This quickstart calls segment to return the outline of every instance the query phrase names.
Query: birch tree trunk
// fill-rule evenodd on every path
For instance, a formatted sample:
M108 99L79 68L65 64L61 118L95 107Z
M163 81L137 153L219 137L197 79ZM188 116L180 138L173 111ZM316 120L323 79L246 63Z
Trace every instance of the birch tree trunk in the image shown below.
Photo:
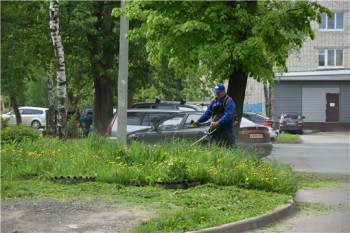
M48 122L47 130L47 134L50 135L56 135L56 116L54 104L54 100L53 85L53 77L52 73L48 71L47 73L48 79L48 92L49 110Z
M57 121L57 128L59 137L66 137L67 128L66 105L67 92L66 83L65 63L63 46L61 36L59 30L59 0L50 0L49 14L50 16L50 28L55 54L56 60L57 82L57 96L58 100Z

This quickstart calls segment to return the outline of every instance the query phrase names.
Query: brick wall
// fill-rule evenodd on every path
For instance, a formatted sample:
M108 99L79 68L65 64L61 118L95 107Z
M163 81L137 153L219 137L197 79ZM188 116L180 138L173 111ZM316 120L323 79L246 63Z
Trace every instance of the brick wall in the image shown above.
M343 62L344 66L341 68L350 68L350 5L350 1L317 1L321 4L329 9L333 12L344 12L344 31L318 31L318 25L315 21L312 25L315 31L315 39L313 40L308 39L308 40L304 42L303 46L299 52L293 52L289 57L287 63L288 71L291 72L295 71L299 71L322 70L318 66L318 49L322 48L327 49L335 49L339 48L343 49ZM331 67L327 67L328 69Z

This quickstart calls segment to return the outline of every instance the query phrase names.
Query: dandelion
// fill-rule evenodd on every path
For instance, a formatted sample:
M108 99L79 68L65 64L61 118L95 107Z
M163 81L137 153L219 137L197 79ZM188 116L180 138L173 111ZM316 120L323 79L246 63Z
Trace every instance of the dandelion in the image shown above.
M36 152L32 151L29 151L28 154L30 156L35 156Z

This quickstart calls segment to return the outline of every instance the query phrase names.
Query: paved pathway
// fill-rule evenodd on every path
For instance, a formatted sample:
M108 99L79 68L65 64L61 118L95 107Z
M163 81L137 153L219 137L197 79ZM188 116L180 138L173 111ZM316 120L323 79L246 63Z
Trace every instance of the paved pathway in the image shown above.
M277 145L273 153L274 156L281 161L294 164L296 170L303 171L324 173L338 176L347 177L344 184L340 188L299 190L295 198L296 203L299 205L300 209L296 214L274 225L255 231L256 233L279 232L307 233L311 232L336 233L350 233L350 180L349 176L350 166L349 160L350 154L350 135L348 132L340 133L333 133L320 133L313 135L302 135L303 143L294 145Z

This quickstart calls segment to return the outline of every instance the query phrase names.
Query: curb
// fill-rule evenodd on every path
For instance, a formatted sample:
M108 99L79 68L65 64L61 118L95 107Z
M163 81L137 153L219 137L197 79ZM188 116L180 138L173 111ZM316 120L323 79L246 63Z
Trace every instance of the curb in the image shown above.
M220 226L207 228L202 230L194 231L188 231L185 233L230 233L234 232L236 233L240 232L244 232L261 228L269 224L273 223L282 219L289 216L295 212L295 205L294 200L292 198L291 203L281 206L277 208L273 211L266 214L260 216L247 219L232 223L226 224Z

